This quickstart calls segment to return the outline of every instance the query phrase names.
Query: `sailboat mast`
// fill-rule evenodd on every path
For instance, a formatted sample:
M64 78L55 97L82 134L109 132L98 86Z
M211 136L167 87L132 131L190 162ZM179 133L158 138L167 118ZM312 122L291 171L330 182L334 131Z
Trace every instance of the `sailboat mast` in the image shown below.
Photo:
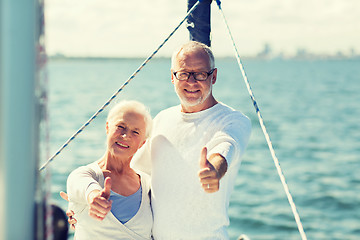
M39 143L38 136L39 116L35 93L36 85L36 51L35 46L36 36L37 0L0 0L0 7L0 122L0 235L0 239L34 239L35 235L34 225L36 180Z

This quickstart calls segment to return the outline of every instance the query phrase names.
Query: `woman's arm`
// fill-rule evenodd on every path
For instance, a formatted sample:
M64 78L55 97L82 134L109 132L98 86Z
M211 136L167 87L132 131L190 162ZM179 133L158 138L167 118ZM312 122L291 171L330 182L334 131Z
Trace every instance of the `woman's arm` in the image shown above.
M105 188L100 191L98 190L94 190L90 192L87 198L89 207L89 215L94 218L99 220L103 220L109 211L111 210L112 202L113 201L109 200L110 196L111 184L111 179L112 178L108 177L105 180L104 187Z
M99 182L99 178L94 170L87 166L83 166L78 168L71 172L67 180L67 190L69 201L82 204L87 204L88 202L87 198L90 192L97 190L101 191L102 187Z

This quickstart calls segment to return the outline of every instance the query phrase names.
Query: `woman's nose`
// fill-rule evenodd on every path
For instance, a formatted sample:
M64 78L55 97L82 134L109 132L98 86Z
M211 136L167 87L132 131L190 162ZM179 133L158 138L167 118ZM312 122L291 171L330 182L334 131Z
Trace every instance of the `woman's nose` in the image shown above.
M121 135L122 137L126 137L127 135L127 131L124 129L121 133Z

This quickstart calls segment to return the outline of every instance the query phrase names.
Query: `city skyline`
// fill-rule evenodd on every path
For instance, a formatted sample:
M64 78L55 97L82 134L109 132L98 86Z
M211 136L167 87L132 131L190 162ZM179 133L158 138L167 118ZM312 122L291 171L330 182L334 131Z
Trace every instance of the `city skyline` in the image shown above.
M360 59L360 53L355 50L354 48L350 48L344 52L340 51L330 54L326 53L318 54L311 52L304 48L298 48L294 54L286 54L282 52L274 52L271 45L267 43L263 44L263 49L258 52L251 55L241 55L240 58L255 59ZM126 57L118 56L70 56L59 52L59 53L49 55L49 57L53 59L72 58L132 58L144 58L148 56L124 56ZM219 56L222 57L234 57L232 56ZM160 56L163 57L171 57L169 56Z

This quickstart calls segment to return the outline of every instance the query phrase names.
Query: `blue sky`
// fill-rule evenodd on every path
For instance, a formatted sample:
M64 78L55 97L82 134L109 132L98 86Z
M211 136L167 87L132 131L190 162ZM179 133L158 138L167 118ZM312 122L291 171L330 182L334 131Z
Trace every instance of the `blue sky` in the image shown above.
M75 0L46 0L46 42L48 54L62 53L71 56L143 57L149 55L167 36L186 14L186 0ZM348 54L351 48L360 54L360 1L356 0L222 0L222 8L229 24L240 53L244 56L253 55L261 51L266 43L270 44L274 52L282 52L289 55L294 54L299 49L306 49L311 52L319 54L333 54L339 51ZM213 49L216 56L227 56L233 54L231 43L217 5L212 3L212 31ZM158 54L162 56L170 56L173 49L188 39L187 29L183 26Z

